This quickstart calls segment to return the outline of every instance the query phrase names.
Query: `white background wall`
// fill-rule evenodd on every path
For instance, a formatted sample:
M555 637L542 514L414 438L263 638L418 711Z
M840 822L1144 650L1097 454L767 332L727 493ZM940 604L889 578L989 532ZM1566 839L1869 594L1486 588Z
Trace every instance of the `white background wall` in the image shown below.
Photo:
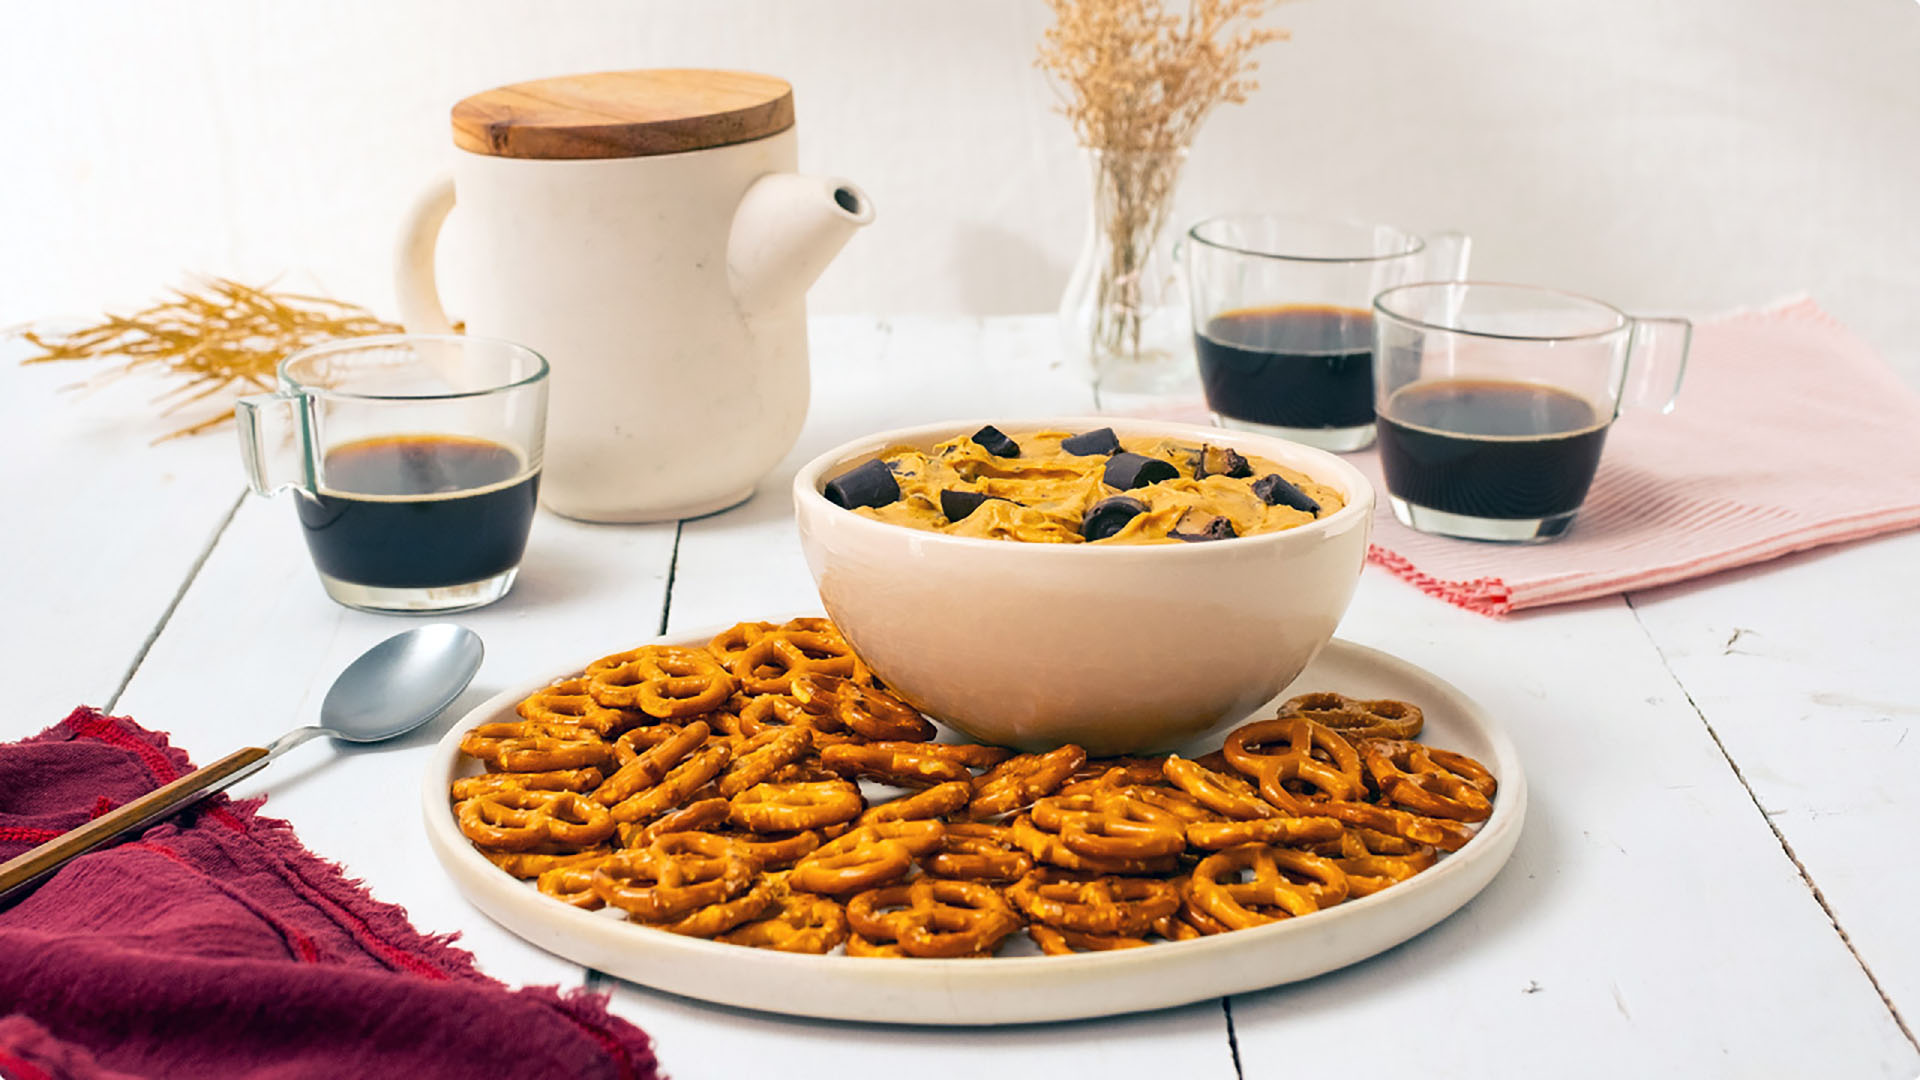
M291 270L337 294L391 311L390 234L411 194L450 154L446 109L461 95L509 81L572 71L649 66L730 66L778 73L796 84L804 167L851 176L872 194L880 216L815 287L814 311L1003 313L1052 309L1083 234L1084 180L1068 129L1031 58L1047 14L1038 0L342 0L303 3L232 0L0 0L0 323L142 301L193 269L259 278ZM1421 229L1457 226L1476 234L1479 276L1554 283L1643 309L1709 310L1807 289L1910 371L1920 370L1920 7L1912 0L1297 0L1275 14L1294 40L1268 48L1255 101L1217 113L1195 147L1180 199L1181 219L1238 207L1365 217Z

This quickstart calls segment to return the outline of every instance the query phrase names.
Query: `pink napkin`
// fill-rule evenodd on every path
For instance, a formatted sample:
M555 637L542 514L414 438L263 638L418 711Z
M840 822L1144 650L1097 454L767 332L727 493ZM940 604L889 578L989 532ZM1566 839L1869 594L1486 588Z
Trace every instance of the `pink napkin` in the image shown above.
M1431 595L1491 615L1672 583L1826 544L1920 526L1920 400L1877 355L1809 298L1762 310L1733 312L1697 324L1679 404L1668 416L1628 413L1611 427L1593 487L1570 533L1556 542L1526 546L1474 542L1425 535L1403 527L1392 516L1375 451L1347 458L1369 476L1379 496L1370 559ZM1204 405L1157 410L1162 417L1205 418Z

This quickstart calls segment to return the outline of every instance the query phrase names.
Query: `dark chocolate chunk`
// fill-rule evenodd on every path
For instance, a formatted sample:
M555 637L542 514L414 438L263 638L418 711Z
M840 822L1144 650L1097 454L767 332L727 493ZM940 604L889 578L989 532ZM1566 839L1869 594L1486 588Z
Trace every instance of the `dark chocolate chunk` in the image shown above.
M939 492L939 499L942 511L950 522L957 522L966 518L984 503L999 497L976 492L949 489Z
M874 459L846 472L831 480L825 485L824 494L828 500L844 508L877 507L890 504L900 499L900 489L891 469L881 459Z
M1317 515L1322 510L1318 503L1284 478L1277 474L1270 474L1252 482L1252 492L1269 505L1283 505Z
M1103 471L1103 480L1107 485L1124 490L1136 488L1157 482L1178 478L1178 471L1172 463L1165 460L1124 451L1110 457Z
M1177 526L1167 534L1173 538L1189 542L1209 541L1234 538L1238 535L1231 522L1224 516L1215 515L1208 518L1197 531L1183 531ZM1186 521L1184 517L1179 525L1185 525Z
M1232 478L1244 478L1252 476L1252 468L1247 459L1231 448L1203 445L1194 462L1194 477L1200 479L1212 475L1220 475Z
M1020 457L1020 448L1016 442L992 425L987 425L972 435L970 439L992 455L999 457Z
M1126 496L1113 496L1098 502L1089 507L1084 516L1082 530L1084 538L1089 541L1103 540L1117 534L1135 517L1147 511L1147 506L1139 500Z
M1061 441L1060 446L1065 452L1078 456L1087 456L1118 453L1121 449L1119 441L1112 429L1107 427L1071 436Z

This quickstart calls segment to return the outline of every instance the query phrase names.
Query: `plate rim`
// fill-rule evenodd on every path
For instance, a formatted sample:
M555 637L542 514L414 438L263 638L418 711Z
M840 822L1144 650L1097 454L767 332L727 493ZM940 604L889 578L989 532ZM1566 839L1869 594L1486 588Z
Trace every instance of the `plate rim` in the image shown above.
M1203 964L1207 957L1283 946L1278 943L1313 934L1337 934L1341 927L1440 890L1457 879L1485 868L1485 879L1435 918L1405 935L1317 973L1351 965L1425 932L1477 895L1497 875L1510 856L1524 820L1529 788L1511 738L1483 707L1452 684L1424 668L1379 649L1335 637L1309 661L1309 668L1329 652L1345 653L1366 666L1426 684L1452 699L1447 710L1477 727L1492 749L1490 765L1501 787L1493 813L1467 845L1404 884L1304 917L1186 941L1157 943L1147 949L979 959L896 958L882 964L861 956L797 954L750 948L652 930L540 897L538 938L494 911L494 902L517 906L538 895L485 859L461 834L449 809L447 787L460 763L459 741L468 729L508 713L525 697L567 674L549 675L509 686L469 710L437 741L421 784L422 811L431 850L465 899L516 937L582 966L606 971L601 962L580 959L545 943L544 939L635 935L655 960L649 969L669 973L677 964L749 963L773 973L870 974L876 990L896 986L903 978L936 980L947 995L985 992L998 984L1032 974L1093 978L1156 962L1176 949L1179 959ZM656 982L608 972L636 984L726 1005L790 1015L872 1022L957 1025L1003 1023L1002 1018L943 1018L917 1014L904 1018L853 1014L805 1000L772 1007L747 994L728 1000L674 986L671 978ZM704 643L732 624L661 634L634 645ZM1115 1009L1065 1009L1049 1020L1104 1016L1180 1004L1168 1003ZM1300 975L1241 989L1223 988L1186 1001L1282 985L1314 976Z

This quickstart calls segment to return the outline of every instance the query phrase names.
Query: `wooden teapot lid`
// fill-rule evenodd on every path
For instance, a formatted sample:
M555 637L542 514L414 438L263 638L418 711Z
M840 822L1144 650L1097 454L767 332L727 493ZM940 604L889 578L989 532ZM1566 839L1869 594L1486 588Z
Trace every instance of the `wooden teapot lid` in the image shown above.
M678 153L749 141L784 131L794 123L791 85L782 79L753 73L710 70L660 69L611 72L557 77L509 85L467 97L452 108L454 143L463 150L489 156L536 159L610 159Z

